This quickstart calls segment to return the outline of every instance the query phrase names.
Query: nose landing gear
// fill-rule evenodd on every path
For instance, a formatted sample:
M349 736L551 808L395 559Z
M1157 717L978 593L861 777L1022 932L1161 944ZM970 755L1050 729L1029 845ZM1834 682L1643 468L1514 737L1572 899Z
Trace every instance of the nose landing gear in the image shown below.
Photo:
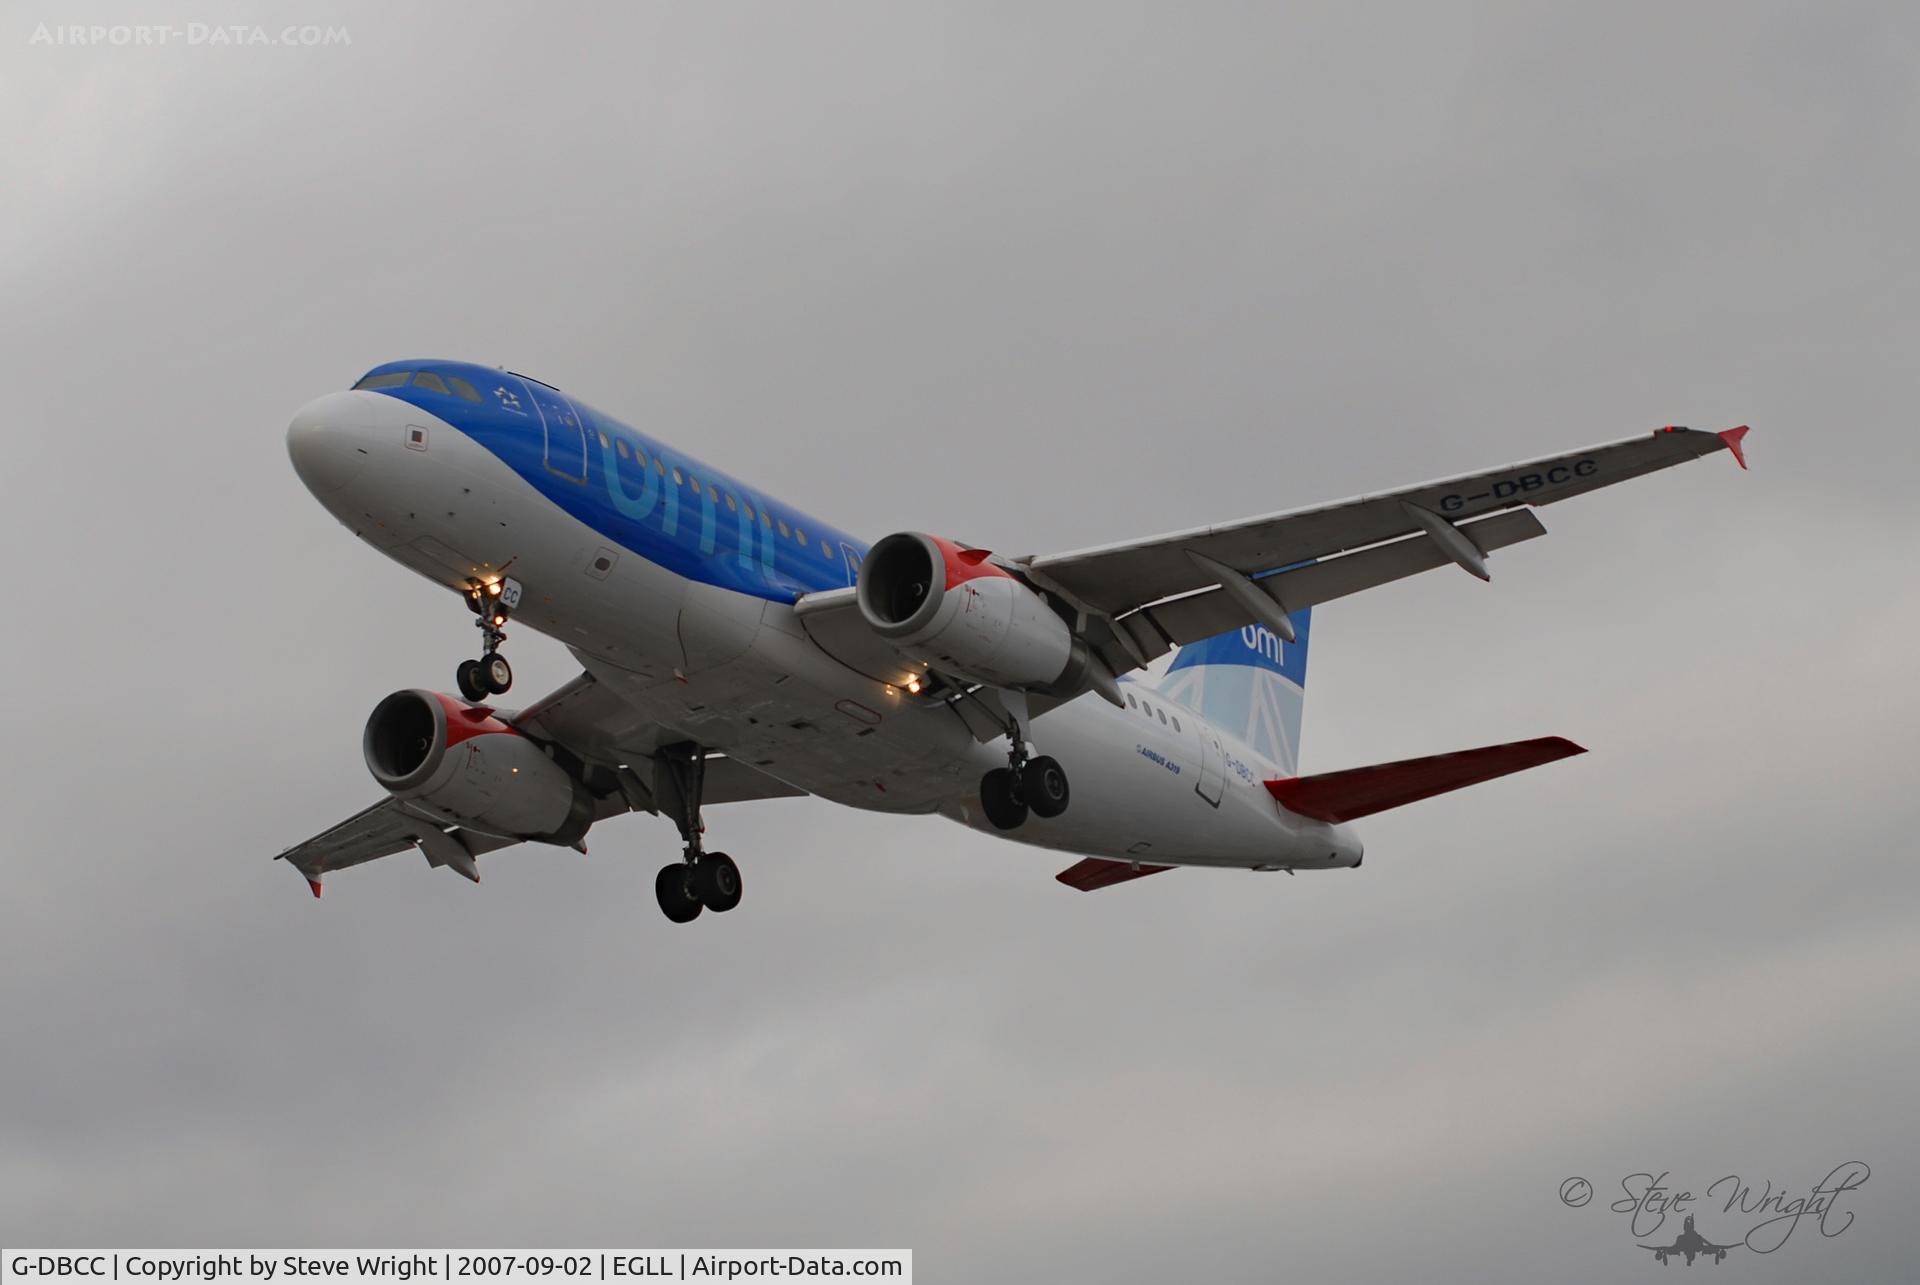
M498 649L507 637L502 627L521 600L522 587L515 579L504 578L491 583L470 578L466 600L477 618L474 624L482 631L483 646L480 658L461 662L456 671L456 681L463 696L472 701L481 701L492 695L504 694L511 688L513 677L511 666Z

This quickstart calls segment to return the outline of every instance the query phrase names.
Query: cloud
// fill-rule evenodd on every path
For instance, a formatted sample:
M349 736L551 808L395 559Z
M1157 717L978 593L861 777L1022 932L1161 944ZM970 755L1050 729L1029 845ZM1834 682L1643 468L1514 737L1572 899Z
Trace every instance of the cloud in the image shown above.
M1561 1208L1558 1182L1668 1168L1704 1182L1732 1170L1803 1184L1856 1155L1876 1166L1853 1231L1745 1264L1750 1279L1888 1280L1920 1136L1902 1108L1915 1049L1912 834L1913 437L1904 424L1913 289L1911 13L1858 5L1804 18L1702 4L1650 17L1570 7L1388 12L864 7L533 11L487 6L303 11L353 32L346 49L9 49L0 54L14 215L0 232L14 486L4 512L14 671L0 947L0 1233L49 1243L910 1243L929 1278L1321 1280L1519 1275L1616 1280L1627 1239L1600 1211ZM675 849L665 822L633 817L595 831L591 856L534 849L489 858L480 889L403 858L338 879L321 906L269 854L372 799L355 754L363 712L393 687L446 683L471 634L462 612L339 530L296 484L281 439L293 408L381 360L424 353L510 363L864 534L923 527L1018 554L1299 505L1673 424L1754 423L1751 474L1715 459L1542 512L1551 538L1498 555L1491 587L1446 571L1321 611L1305 733L1310 771L1556 731L1591 746L1589 756L1366 822L1363 870L1291 879L1186 872L1083 897L1052 883L1060 860L943 825L789 801L717 810L711 821L750 885L738 914L674 931L650 905L650 875ZM516 636L518 683L536 693L574 672L559 647Z

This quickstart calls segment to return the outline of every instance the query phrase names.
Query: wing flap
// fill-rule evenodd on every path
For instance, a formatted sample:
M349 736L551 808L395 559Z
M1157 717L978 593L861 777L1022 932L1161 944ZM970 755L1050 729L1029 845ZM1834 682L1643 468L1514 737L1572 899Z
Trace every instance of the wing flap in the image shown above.
M1436 541L1423 534L1258 578L1253 584L1286 612L1296 611L1450 564L1452 560ZM1172 645L1183 645L1248 625L1252 617L1224 591L1217 588L1142 609ZM1520 509L1461 525L1460 530L1483 554L1547 534L1545 528L1530 510Z
M1300 815L1329 822L1349 821L1585 752L1584 748L1562 737L1541 738L1298 778L1265 781L1266 788L1283 806Z

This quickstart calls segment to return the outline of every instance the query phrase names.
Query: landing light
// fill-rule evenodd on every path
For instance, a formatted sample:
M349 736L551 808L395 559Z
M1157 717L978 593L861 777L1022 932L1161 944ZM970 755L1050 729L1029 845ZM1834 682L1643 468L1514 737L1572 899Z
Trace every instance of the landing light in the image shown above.
M918 676L909 678L906 684L907 690L911 693L917 694L921 689L921 684Z
M498 582L492 582L487 587L487 591L490 596L498 596L502 591L502 585Z
M497 614L492 618L494 626L503 626L507 618L505 615Z

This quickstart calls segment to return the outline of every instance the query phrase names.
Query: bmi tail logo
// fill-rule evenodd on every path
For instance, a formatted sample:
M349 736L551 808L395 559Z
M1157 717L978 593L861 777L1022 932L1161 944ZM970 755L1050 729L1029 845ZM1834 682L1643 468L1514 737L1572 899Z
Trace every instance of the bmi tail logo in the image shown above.
M1161 687L1165 694L1197 709L1212 723L1291 774L1297 767L1310 629L1310 609L1291 614L1297 638L1289 644L1262 625L1252 624L1182 647Z

